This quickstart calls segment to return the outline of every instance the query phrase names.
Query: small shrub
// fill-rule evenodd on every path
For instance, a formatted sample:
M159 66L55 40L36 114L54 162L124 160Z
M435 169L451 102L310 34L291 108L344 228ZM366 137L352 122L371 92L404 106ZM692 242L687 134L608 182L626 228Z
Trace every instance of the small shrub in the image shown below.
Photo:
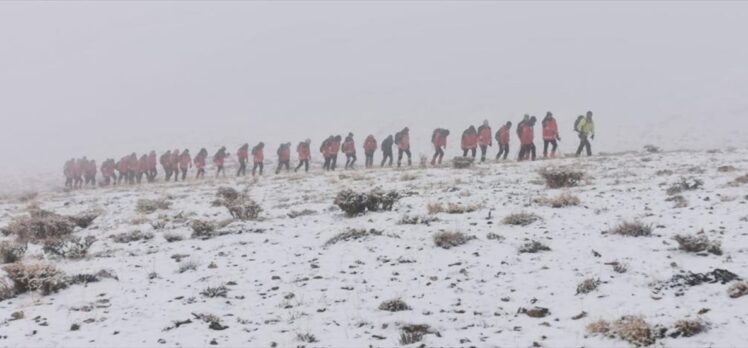
M424 335L433 333L429 326L425 324L408 324L401 327L400 345L408 345L419 342L421 341Z
M427 208L428 214L433 215L444 212L445 210L444 206L440 203L428 203Z
M302 342L309 343L314 343L318 342L317 338L313 335L309 333L306 333L302 334L297 334L297 339Z
M614 261L608 264L613 266L613 271L617 273L626 273L628 270L628 264L624 263L625 262Z
M580 204L580 199L576 196L567 192L565 192L555 197L549 197L543 198L538 200L538 203L555 208L560 208L570 206L576 206Z
M748 184L748 174L738 177L734 180L734 184L737 185Z
M722 254L720 242L710 241L703 230L694 235L677 235L672 238L679 243L679 249L689 252L701 252L706 251L718 255Z
M454 203L448 203L445 211L449 214L461 214L476 211L479 207L476 205L461 205Z
M182 234L167 232L169 233L164 233L163 236L166 241L170 243L175 242L181 241L185 238L184 237Z
M519 226L526 226L541 219L538 215L531 213L521 212L519 213L511 214L505 217L502 221L505 224Z
M505 238L501 236L492 232L490 232L486 235L486 239L491 240L501 241Z
M216 196L220 199L224 200L225 201L233 201L239 198L240 197L240 193L238 191L233 188L229 187L219 187L216 193Z
M724 173L727 172L732 172L737 170L737 168L731 165L725 165L717 168L717 171L720 172Z
M684 196L680 195L675 195L670 197L669 197L665 200L669 202L674 202L674 208L683 208L688 207L688 201Z
M226 298L229 289L224 285L219 285L221 286L213 287L208 287L201 291L200 294L205 297L212 298L221 297Z
M580 181L585 178L584 172L567 167L548 167L540 170L539 173L546 182L547 187L552 188L572 187L578 185Z
M624 222L607 231L607 233L633 237L650 236L652 232L652 226L643 223L638 221L631 222Z
M454 157L452 161L453 167L457 169L463 169L471 167L475 160L471 157L465 157L457 156L459 157Z
M164 198L157 199L139 199L136 203L136 211L143 214L149 214L154 212L158 210L166 210L170 208L171 202Z
M65 274L50 264L38 263L24 263L18 262L2 267L7 274L8 278L12 280L17 293L24 293L28 291L40 291L43 295L47 295L65 288L68 286L65 278Z
M76 274L67 278L69 285L80 284L85 284L90 283L97 282L103 279L114 279L118 280L117 276L110 272L106 270L101 270L94 274L86 273Z
M674 174L673 170L665 169L663 170L659 170L655 172L656 175L661 176L669 176Z
M587 294L597 289L600 284L601 283L599 279L589 278L587 279L586 279L578 285L576 290L576 294Z
M708 327L706 323L700 320L693 320L685 319L676 321L673 325L673 332L669 335L674 338L681 336L686 337L690 337L705 331Z
M209 324L208 328L213 330L217 330L219 331L227 329L229 327L223 325L220 318L214 314L204 313L191 313L195 318Z
M703 186L703 181L699 179L692 177L687 178L681 178L680 181L674 184L667 189L666 192L669 195L676 195L681 193L685 191L689 191L698 189Z
M37 242L42 241L48 238L59 238L70 234L74 231L75 225L69 218L50 212L39 209L34 209L29 212L29 216L23 216L14 218L6 228L8 233L15 234L18 240L22 242Z
M362 239L371 236L381 236L383 232L378 230L372 229L367 230L365 229L349 229L346 231L340 233L327 241L324 245L329 246L335 244L339 242Z
M537 253L541 251L550 251L551 249L547 246L541 243L542 242L534 241L535 240L528 242L523 245L519 248L519 253Z
M728 289L728 294L730 298L738 298L748 294L748 282L736 282L731 285Z
M387 301L381 303L378 308L380 310L394 312L411 310L411 307L406 303L400 299L395 299Z
M550 310L547 308L535 306L529 309L523 308L519 308L518 313L520 314L524 314L530 317L535 318L542 318L547 316L550 314Z
M643 147L646 152L651 153L659 153L663 150L660 149L662 148L649 144Z
M186 260L184 261L179 263L178 268L178 273L184 273L188 271L194 271L196 270L198 266L197 262L196 262L192 260Z
M641 318L633 316L625 316L611 323L601 320L592 323L587 326L587 330L592 334L601 334L610 337L617 337L626 341L635 346L648 346L654 344L656 339L652 326Z
M438 217L424 216L411 216L405 215L399 220L398 224L405 225L415 225L420 224L429 225L433 222L439 221Z
M242 198L232 201L226 207L231 215L234 219L245 220L257 220L257 219L262 211L262 209L258 203L251 199L243 196Z
M101 213L97 211L89 211L87 212L81 213L73 216L69 216L69 219L77 226L81 228L85 228L89 227L92 223Z
M476 238L475 237L467 235L461 232L438 232L433 235L433 239L436 246L444 249L448 249L465 244L469 241Z
M96 238L92 236L88 236L84 238L80 237L70 237L58 239L49 239L44 243L43 250L45 253L55 255L63 258L76 259L80 259L85 257L89 248L96 240Z
M0 263L4 264L7 263L12 263L20 260L24 255L27 249L27 244L10 241L2 241L0 244Z
M390 211L396 201L402 197L395 191L391 191L387 192L375 189L368 193L360 193L349 190L340 191L333 202L349 216L356 216L364 213L368 211L374 212L379 211Z
M193 233L192 234L192 238L199 238L210 237L214 231L216 227L212 222L200 220L196 220L198 219L192 221L190 225L192 229Z
M110 237L116 243L128 243L143 240L149 240L153 238L153 234L149 232L144 233L139 230L134 230L134 231L122 233L117 234Z

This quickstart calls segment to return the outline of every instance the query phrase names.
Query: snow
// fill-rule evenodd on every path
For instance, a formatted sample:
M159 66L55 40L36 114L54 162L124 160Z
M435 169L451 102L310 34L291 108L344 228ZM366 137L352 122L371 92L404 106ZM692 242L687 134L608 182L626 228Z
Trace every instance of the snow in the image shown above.
M728 184L748 170L748 149L721 153L683 152L557 159L552 161L487 163L469 169L431 168L383 169L272 175L256 178L227 178L70 192L43 192L36 198L42 208L66 215L99 208L103 213L91 226L74 234L98 238L83 261L52 259L36 247L29 248L24 260L47 259L68 274L109 270L119 277L69 288L47 296L31 292L0 302L0 346L207 346L213 341L219 346L384 346L398 346L402 324L427 324L440 335L426 334L421 342L429 346L532 346L534 341L543 346L630 346L626 341L587 334L585 326L597 319L615 320L624 315L640 315L650 323L671 326L676 320L701 318L710 324L709 331L687 338L661 338L656 346L740 346L748 342L745 320L747 297L732 299L727 296L727 284L703 284L688 288L681 297L673 290L655 291L652 284L669 279L680 270L706 272L719 267L743 276L748 275L746 252L748 186ZM259 221L237 221L221 229L229 233L204 240L191 238L190 220L222 221L231 217L225 208L211 205L220 186L244 190L264 208ZM373 212L350 218L332 204L335 194L345 188L367 192L374 187L406 194L390 212ZM588 180L577 188L547 189L537 171L548 165L572 166L587 173ZM710 239L721 241L724 254L703 256L680 251L671 236L703 230ZM428 203L478 205L478 210L461 214L436 213L438 221L416 225L398 224L403 216L428 216ZM690 206L675 209L665 190L685 176L703 179L704 187L683 193ZM602 233L619 223L636 220L655 226L652 237L628 237ZM478 238L447 250L435 246L431 236L438 231L459 231ZM324 246L326 241L349 228L382 230L382 235ZM577 207L553 208L536 203L534 199L556 195L569 191L582 201ZM165 197L172 202L171 208L140 216L135 210L137 199ZM0 227L25 212L26 202L0 201ZM523 227L501 224L503 217L518 212L536 213L542 220ZM136 230L155 234L153 239L122 244L113 242L108 236ZM383 301L400 298L413 309L390 313L377 309ZM215 314L228 329L214 331L191 314ZM227 298L205 298L201 290L231 282ZM530 240L538 240L552 249L534 254L518 253L519 247ZM587 278L600 278L601 286L590 294L576 294L576 286ZM534 319L517 311L535 306L549 308L550 316ZM196 270L178 273L177 253L198 264ZM630 270L619 275L607 262L625 262ZM181 234L185 240L167 243L164 233ZM289 211L313 210L314 214L288 218ZM318 342L301 342L298 335L312 334ZM162 229L154 229L150 221L169 220ZM721 165L734 165L738 171L718 172ZM8 320L15 311L24 311L24 319ZM188 319L193 322L173 329L173 322ZM589 314L578 321L571 318L583 311ZM503 240L487 239L489 233L499 234ZM71 324L80 324L80 330L70 331ZM667 168L674 174L656 173Z

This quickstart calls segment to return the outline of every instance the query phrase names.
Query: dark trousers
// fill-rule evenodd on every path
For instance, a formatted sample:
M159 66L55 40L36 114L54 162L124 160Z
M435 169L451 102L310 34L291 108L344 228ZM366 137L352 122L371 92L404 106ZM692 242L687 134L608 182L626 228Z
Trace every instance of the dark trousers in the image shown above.
M345 169L351 168L352 169L353 169L353 165L357 159L355 153L353 154L346 154L346 160Z
M246 160L240 160L239 165L236 176L245 176L246 174Z
M262 175L264 166L263 162L254 162L253 168L252 171L252 175L255 176L256 174L257 169L259 168L259 175Z
M481 153L481 162L485 161L486 157L486 154L488 145L480 145Z
M383 151L383 158L381 163L381 167L383 167L389 158L389 166L392 166L393 160L393 154L392 150L388 150L390 151Z
M223 173L224 178L225 176L225 171L223 166L222 165L217 167L216 176L217 178L219 175L219 174Z
M502 158L502 154L505 161L509 152L509 144L499 144L499 151L496 157L497 160L501 158Z
M165 175L165 181L169 181L172 175L172 170L166 167L164 167Z
M295 169L295 172L297 172L303 165L305 169L305 172L308 172L309 166L309 160L300 160L298 165Z
M441 165L444 154L444 152L441 146L437 146L436 148L435 146L435 153L432 159L431 164L434 165L438 163L439 165L440 163Z
M549 144L552 145L551 154L553 156L555 155L557 148L557 140L553 139L554 140L544 140L544 147L543 156L546 157L547 157L548 153L548 148Z
M366 152L365 155L365 166L366 168L370 168L373 166L373 162L374 152Z
M586 135L579 134L580 142L580 143L576 153L576 156L580 156L583 150L586 149L587 156L591 156L592 154L591 148L591 144L588 139Z
M284 161L279 161L277 168L275 173L278 174L281 170L284 166L287 172L290 170L290 161L288 160Z
M531 158L534 162L536 159L536 148L534 144L527 144L521 146L520 151L518 158L519 161L525 160L526 155L527 156Z
M469 152L472 152L472 158L475 158L476 154L476 148L468 148L463 150L463 157L467 157Z
M409 148L407 149L398 149L398 160L397 164L399 168L400 167L403 155L403 154L407 154L408 166L411 166L412 162L411 161L411 153Z
M196 175L196 178L199 178L204 177L205 173L205 172L204 168L198 168Z
M185 181L186 180L186 176L187 174L188 168L181 168L182 176L182 181Z

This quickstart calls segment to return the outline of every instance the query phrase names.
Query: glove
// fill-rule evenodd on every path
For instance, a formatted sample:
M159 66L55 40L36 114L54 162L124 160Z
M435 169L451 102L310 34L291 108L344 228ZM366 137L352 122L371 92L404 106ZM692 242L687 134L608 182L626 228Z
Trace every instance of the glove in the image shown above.
M595 134L591 135L591 139L594 140L595 136L593 135Z

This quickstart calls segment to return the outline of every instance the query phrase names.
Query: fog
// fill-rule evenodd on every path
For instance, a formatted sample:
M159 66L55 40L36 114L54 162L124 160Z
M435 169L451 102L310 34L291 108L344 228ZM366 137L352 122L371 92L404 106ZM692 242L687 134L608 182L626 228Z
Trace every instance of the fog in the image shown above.
M637 150L649 142L667 149L748 146L748 46L748 3L740 2L407 2L208 2L83 1L77 2L0 2L0 111L2 164L0 176L52 172L61 183L63 162L70 157L118 158L129 152L205 146L212 154L217 146L225 145L233 152L240 143L265 141L269 159L279 143L312 138L314 149L325 135L355 133L358 147L369 132L381 138L409 125L415 154L431 153L430 134L434 127L451 128L448 155L456 154L461 130L487 119L494 126L527 113L541 117L550 110L558 117L564 153L572 152L577 145L572 130L573 118L591 109L596 115L597 134L593 151Z

